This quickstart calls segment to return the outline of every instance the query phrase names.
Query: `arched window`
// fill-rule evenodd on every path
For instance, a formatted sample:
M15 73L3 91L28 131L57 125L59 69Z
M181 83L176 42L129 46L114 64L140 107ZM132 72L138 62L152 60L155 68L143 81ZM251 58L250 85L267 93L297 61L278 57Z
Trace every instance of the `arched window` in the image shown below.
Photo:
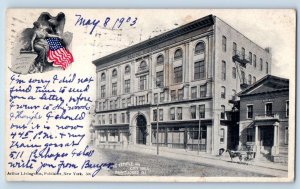
M203 42L199 42L195 47L195 54L204 53L205 49L205 44Z
M115 68L112 72L112 77L117 77L117 70Z
M130 66L128 64L125 68L125 74L129 74L130 72Z
M159 55L157 58L157 62L158 66L159 64L163 64L164 63L164 59L163 55Z
M102 73L101 76L101 81L105 81L106 80L106 76L105 73Z
M175 60L178 59L182 58L183 54L182 49L177 49L174 54L174 58Z
M147 65L145 61L143 61L140 63L139 70L142 71L147 69Z

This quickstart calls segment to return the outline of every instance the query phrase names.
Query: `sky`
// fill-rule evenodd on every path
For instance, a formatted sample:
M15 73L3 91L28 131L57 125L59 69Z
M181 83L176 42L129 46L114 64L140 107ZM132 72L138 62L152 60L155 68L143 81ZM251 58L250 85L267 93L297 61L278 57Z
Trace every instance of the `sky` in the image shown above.
M295 76L290 74L295 72L295 39L296 34L295 15L295 10L282 10L278 9L274 10L270 9L266 10L258 9L257 10L253 9L220 10L200 9L181 9L176 10L145 10L131 11L125 10L126 14L122 11L111 11L111 15L126 15L137 16L139 19L135 28L125 28L121 31L107 31L102 29L99 33L106 34L113 33L113 41L105 38L93 38L94 43L96 48L93 49L93 58L96 59L103 56L145 40L156 36L160 34L195 20L208 15L212 14L217 16L263 48L270 47L272 54L272 69L271 74L282 77L291 78Z
M62 11L66 13L66 20L65 31L73 32L73 39L72 46L75 56L75 60L89 62L127 47L156 36L160 34L190 22L211 14L217 16L257 44L263 48L271 47L272 55L272 67L271 74L288 78L293 78L295 73L295 20L295 11L290 9L283 10L277 9L237 9L233 10L227 9L174 9L176 10L160 9L153 10L149 9L142 9L134 10L128 9L118 10L114 9L110 10L105 9L101 10L92 9L88 11L71 9ZM17 33L27 27L32 27L32 20L35 20L41 12L48 11L54 16L63 10L52 10L21 10L18 14L14 13L16 19L11 22L18 22L19 28L13 33ZM118 29L113 30L108 27L103 27L102 23L109 16L112 24L116 19L124 17L138 18L136 24L132 27L125 23ZM88 34L92 27L74 26L78 18L75 14L78 14L87 19L99 19L100 23L95 29L92 35ZM94 71L94 67L91 63L87 65L88 72ZM17 38L10 36L14 34L10 31L9 36L12 42ZM27 11L27 17L21 16ZM8 43L13 46L13 43Z

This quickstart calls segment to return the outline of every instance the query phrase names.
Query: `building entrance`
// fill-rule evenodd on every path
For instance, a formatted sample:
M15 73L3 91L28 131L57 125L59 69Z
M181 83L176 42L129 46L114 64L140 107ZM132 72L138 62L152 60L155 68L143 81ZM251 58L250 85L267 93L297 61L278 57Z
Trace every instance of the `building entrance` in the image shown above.
M137 118L137 124L136 128L137 134L137 144L142 144L146 145L147 129L147 124L146 119L143 115L139 115Z

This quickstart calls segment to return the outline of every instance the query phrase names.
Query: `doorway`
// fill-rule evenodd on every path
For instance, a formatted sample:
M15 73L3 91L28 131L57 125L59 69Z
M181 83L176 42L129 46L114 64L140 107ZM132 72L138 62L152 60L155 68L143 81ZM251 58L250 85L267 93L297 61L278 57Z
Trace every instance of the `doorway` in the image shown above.
M146 145L147 131L147 125L146 118L142 115L138 115L136 122L137 120L137 144L142 144Z

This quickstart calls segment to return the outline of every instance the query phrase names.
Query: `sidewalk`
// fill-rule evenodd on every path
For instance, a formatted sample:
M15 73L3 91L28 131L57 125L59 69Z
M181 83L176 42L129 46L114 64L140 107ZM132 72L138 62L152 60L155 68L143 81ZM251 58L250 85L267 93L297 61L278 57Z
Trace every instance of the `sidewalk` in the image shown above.
M211 155L204 152L200 152L198 156L197 151L187 151L183 149L174 149L166 147L159 147L159 156L161 156L179 160L192 161L198 163L206 164L211 165L217 165L226 168L248 171L278 177L287 177L288 171L288 167L281 164L270 162L260 162L256 160L244 161L240 162L238 158L234 158L232 162L227 152L224 152L222 156ZM156 146L136 145L130 145L126 147L117 147L116 149L136 152L150 154L155 155L157 154L157 150Z

